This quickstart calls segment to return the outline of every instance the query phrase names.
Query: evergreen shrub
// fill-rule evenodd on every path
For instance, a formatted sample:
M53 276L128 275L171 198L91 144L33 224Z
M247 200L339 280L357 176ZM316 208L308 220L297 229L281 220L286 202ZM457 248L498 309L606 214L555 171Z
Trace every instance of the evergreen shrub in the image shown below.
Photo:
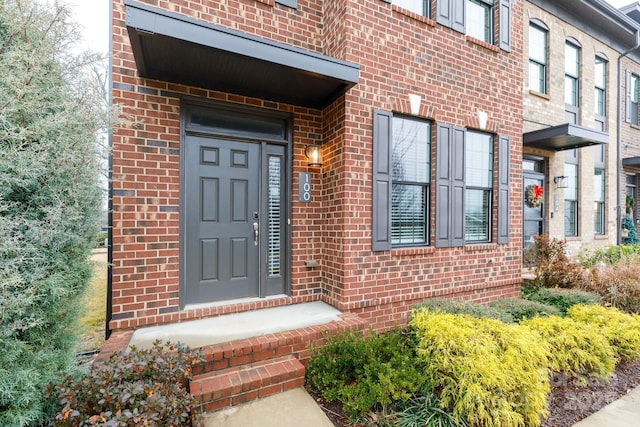
M539 335L530 329L517 324L506 324L498 320L446 313L422 308L414 310L409 326L418 339L417 353L426 366L425 374L431 388L440 392L441 408L473 425L480 425L488 427L509 426L536 426L540 424L540 418L546 414L546 396L550 390L548 364L549 348Z
M28 0L2 0L0 4L0 386L0 426L40 425L50 418L52 409L43 389L60 374L75 371L74 350L78 337L77 323L83 307L79 302L93 273L89 259L99 225L102 192L100 184L103 154L97 131L106 129L109 113L102 83L97 85L87 67L100 65L98 56L88 54L73 54L73 45L78 39L78 25L71 21L71 10L61 2L47 2Z
M409 337L399 329L378 335L371 332L366 340L361 333L350 331L327 337L328 344L313 350L305 372L308 389L317 393L328 401L340 400L343 404L343 409L353 417L361 416L374 409L387 410L393 403L407 400L424 386L423 368L415 357Z
M442 298L432 298L423 301L415 306L416 309L425 308L435 312L436 310L452 314L467 314L474 317L481 318L487 318L499 320L506 323L513 323L514 319L511 314L497 307L465 301Z
M619 357L624 360L640 360L640 315L625 313L613 307L606 308L601 306L580 304L572 307L568 310L567 315L574 320L587 323L592 330L606 337Z
M593 327L586 323L576 321L568 317L550 316L545 318L539 317L524 320L521 324L539 333L550 346L549 367L553 372L558 372L567 374L578 379L588 376L608 379L613 373L617 360L616 353L605 336L594 332Z
M507 312L518 322L526 318L532 318L538 316L543 316L560 315L561 311L557 307L535 301L518 298L501 298L494 301L489 305L492 307Z
M528 287L522 289L522 297L527 300L534 301L544 304L553 306L558 308L563 316L565 315L568 309L574 305L579 304L601 304L601 297L595 293L574 289L544 288Z

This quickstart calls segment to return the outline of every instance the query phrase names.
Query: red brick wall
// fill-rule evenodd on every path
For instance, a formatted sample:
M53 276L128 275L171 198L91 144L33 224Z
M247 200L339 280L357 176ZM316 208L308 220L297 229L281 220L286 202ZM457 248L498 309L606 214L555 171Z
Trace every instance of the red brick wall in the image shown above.
M246 97L138 78L124 23L123 0L114 0L113 17L114 56L113 63L113 103L122 106L122 122L113 133L113 208L112 329L122 329L318 299L322 299L344 310L356 311L369 318L378 330L403 322L409 306L425 297L447 296L487 302L501 295L515 295L521 277L521 154L522 2L513 1L512 53L479 43L426 19L408 16L382 0L299 1L297 11L269 1L243 0L204 1L143 1L149 4L206 21L360 64L360 83L322 112ZM292 231L291 298L179 311L179 202L180 98L185 95L291 112L293 116ZM476 110L489 112L490 128L511 139L511 239L508 245L487 244L448 249L422 248L371 252L372 111L379 108L409 114L407 93L423 94L422 116L458 126L474 126ZM315 198L305 205L297 201L298 173L310 171ZM303 149L307 144L323 142L324 167L308 169ZM303 262L309 258L318 261L319 267L307 268Z

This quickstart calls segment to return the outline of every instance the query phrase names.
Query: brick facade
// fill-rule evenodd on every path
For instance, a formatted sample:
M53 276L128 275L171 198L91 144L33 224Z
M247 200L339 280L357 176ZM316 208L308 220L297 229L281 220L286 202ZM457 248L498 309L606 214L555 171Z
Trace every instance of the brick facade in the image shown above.
M527 1L525 7L523 64L529 64L528 22L541 22L548 27L547 94L529 91L527 67L524 76L524 110L523 133L554 125L565 123L565 44L567 40L577 41L580 46L580 87L579 91L580 115L578 124L587 128L595 128L595 109L594 96L596 55L606 58L606 121L604 131L608 133L609 139L605 147L605 233L599 236L594 234L594 159L597 149L592 146L578 149L579 155L578 236L565 238L571 256L577 255L581 250L615 244L618 236L617 161L617 130L618 108L617 100L618 74L617 59L621 53L611 46L611 39L606 43L586 29L591 25L587 22L570 22L539 6ZM552 238L565 239L564 218L564 190L555 187L552 177L564 175L565 152L544 150L524 147L523 154L543 157L548 166L545 173L546 183L545 234ZM632 140L634 131L632 126L623 123L623 140ZM622 67L627 68L632 63L638 68L638 63L627 60ZM621 184L624 188L624 176Z
M299 0L296 10L275 2L248 0L140 1L150 5L214 24L361 65L358 84L323 110L319 110L144 78L138 76L126 28L123 1L113 0L112 102L122 107L122 122L113 133L111 330L119 330L320 299L342 310L358 313L378 331L405 323L409 307L427 297L449 297L483 302L518 294L521 277L522 246L521 181L523 98L523 0L512 0L511 52L467 36L381 0ZM211 100L291 113L293 125L293 157L291 211L291 295L229 304L205 305L185 310L180 307L180 177L181 109L185 99ZM381 110L410 115L408 93L423 95L418 117L471 129L478 129L477 110L488 112L488 128L495 136L510 137L510 232L508 244L497 244L497 197L494 190L491 243L449 248L421 247L375 252L371 250L372 208L373 110ZM298 202L298 172L310 172L314 193L311 203ZM308 144L321 144L324 158L322 168L307 168L304 150ZM430 209L430 242L434 241L435 205L432 197ZM317 260L318 267L306 267L305 260ZM435 125L432 154L435 165ZM430 190L435 195L434 178ZM537 108L530 102L525 109Z

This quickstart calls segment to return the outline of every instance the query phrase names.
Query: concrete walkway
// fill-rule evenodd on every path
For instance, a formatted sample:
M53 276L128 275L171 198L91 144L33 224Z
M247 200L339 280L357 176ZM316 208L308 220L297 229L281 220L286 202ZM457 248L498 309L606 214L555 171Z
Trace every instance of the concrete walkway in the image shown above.
M315 427L333 427L333 423L329 420L322 410L304 388L298 388L284 392L205 415L205 427L262 427L266 426L273 427L290 427L294 426Z
M637 387L624 396L608 405L585 419L575 424L574 427L636 427L640 426L640 387Z

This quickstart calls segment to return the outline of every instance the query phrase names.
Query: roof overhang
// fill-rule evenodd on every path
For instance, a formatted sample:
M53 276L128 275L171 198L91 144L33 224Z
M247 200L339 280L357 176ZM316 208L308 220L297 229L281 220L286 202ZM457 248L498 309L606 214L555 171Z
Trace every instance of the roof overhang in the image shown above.
M138 71L141 77L200 87L290 104L314 108L323 108L339 97L358 82L359 65L243 33L130 0L125 0L126 25Z
M628 157L622 159L622 165L624 166L631 167L640 168L640 157Z
M573 124L566 123L559 125L530 132L523 134L523 145L529 147L558 151L573 149L591 145L606 144L609 138L607 133L587 128Z

